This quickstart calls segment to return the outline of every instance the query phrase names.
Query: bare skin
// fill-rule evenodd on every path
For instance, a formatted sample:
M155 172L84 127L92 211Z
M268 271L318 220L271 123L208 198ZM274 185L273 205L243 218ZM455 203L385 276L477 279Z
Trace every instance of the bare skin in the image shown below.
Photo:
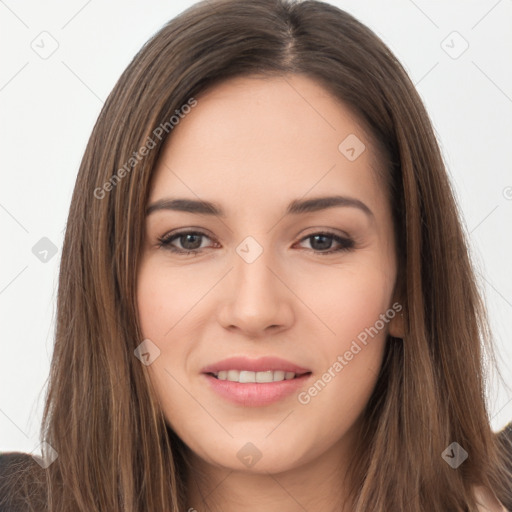
M374 325L396 303L395 290L397 267L390 205L376 172L378 157L357 118L318 84L305 76L289 75L285 78L235 78L197 98L198 105L175 127L155 171L148 205L170 198L185 198L216 202L227 212L225 217L159 209L147 215L145 247L138 273L137 301L143 335L158 347L161 353L147 369L168 423L188 446L193 470L189 474L188 506L197 510L288 512L350 510L343 481L364 408L374 388L388 334L403 336L402 318L398 312L350 359L344 356L361 333ZM204 366L232 356L260 357L272 354L311 370L312 375L302 391L311 400L300 403L297 392L266 406L237 406L210 389L201 370ZM307 213L284 215L290 201L335 195L346 196L362 201L372 213L353 206L338 206ZM178 254L159 244L159 239L177 231L202 232L193 255ZM348 135L353 134L367 147L353 162L337 147ZM236 249L250 235L263 252L249 264ZM251 468L236 456L250 441L262 456ZM326 231L353 241L353 248L322 254L345 246L333 238L319 239L312 236ZM307 390L331 368L331 379L315 396L307 395ZM176 237L171 245L184 251L194 245L187 237ZM346 361L341 371L332 370L340 355Z

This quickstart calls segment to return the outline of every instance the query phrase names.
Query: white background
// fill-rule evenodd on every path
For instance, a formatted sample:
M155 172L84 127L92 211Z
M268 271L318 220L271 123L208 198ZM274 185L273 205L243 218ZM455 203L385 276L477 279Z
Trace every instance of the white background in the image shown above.
M65 2L0 0L0 61L1 155L0 220L2 243L0 273L1 348L0 357L0 451L33 451L37 445L47 376L52 351L57 277L64 230L73 186L85 146L102 104L120 75L143 43L171 18L193 3L188 1L165 2L74 0ZM512 228L512 0L452 1L395 0L386 1L330 1L350 13L374 30L400 59L417 87L432 118L460 202L491 319L505 380L512 387ZM493 429L498 430L512 420L512 392L493 380L489 393ZM57 253L44 263L33 254L32 247L45 236L57 247ZM32 48L51 49L52 43L59 48L45 60ZM458 57L466 42L470 46Z

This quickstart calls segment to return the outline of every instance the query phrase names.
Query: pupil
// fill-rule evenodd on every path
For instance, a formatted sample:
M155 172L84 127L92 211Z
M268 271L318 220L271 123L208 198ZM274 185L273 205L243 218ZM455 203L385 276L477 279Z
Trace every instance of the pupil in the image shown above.
M200 245L200 236L202 235L192 234L186 234L188 235L183 235L181 238L182 243L185 249L191 250L199 248L201 244ZM199 240L199 243L194 244L192 243L193 247L187 246L187 242L183 243L184 240L190 240L191 237L193 242L194 237L195 238L197 243Z
M320 247L318 247L318 243L316 249L329 249L331 244L331 241L328 235L315 235L311 238L313 238L313 240L322 239L324 240L324 244L320 243ZM315 248L313 243L313 248Z

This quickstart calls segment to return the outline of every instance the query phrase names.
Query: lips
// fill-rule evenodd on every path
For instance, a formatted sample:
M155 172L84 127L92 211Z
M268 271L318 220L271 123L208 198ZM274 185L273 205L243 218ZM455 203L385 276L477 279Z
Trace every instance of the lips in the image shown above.
M297 365L291 362L281 358L268 356L255 359L239 356L241 357L232 357L212 364L205 367L200 372L215 375L222 371L236 370L241 371L259 372L276 371L293 372L297 377L312 371L308 369Z
M229 358L207 366L202 369L202 375L210 390L229 402L237 406L249 407L266 406L284 399L297 392L312 379L312 372L308 369L281 358L268 356L254 359L243 356ZM270 382L267 374L272 374L274 379Z

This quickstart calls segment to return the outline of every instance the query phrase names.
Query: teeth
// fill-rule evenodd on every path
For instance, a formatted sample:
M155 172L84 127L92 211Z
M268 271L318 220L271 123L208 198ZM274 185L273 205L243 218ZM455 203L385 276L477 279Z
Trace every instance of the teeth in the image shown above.
M232 370L226 370L213 374L220 380L225 380L242 383L259 383L274 382L293 379L295 376L295 372L286 372L281 370L273 371L262 371L260 372Z

